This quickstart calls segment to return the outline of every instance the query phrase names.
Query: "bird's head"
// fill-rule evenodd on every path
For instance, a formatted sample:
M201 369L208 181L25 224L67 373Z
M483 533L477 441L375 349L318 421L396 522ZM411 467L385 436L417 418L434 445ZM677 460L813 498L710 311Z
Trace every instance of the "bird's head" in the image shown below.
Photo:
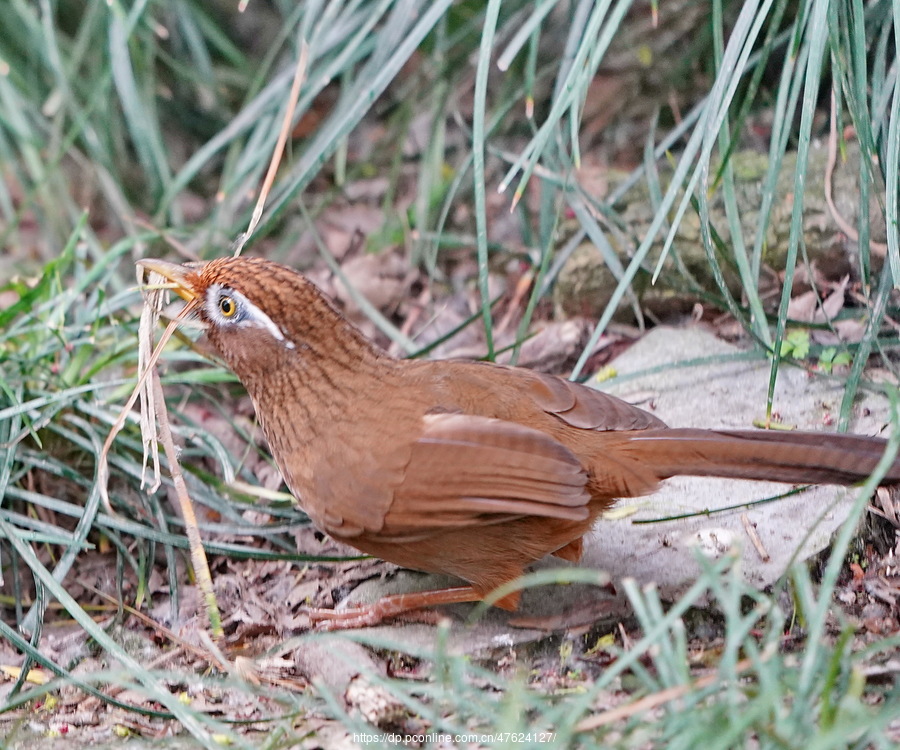
M359 335L315 286L299 273L285 266L261 258L247 257L226 257L199 264L182 265L154 259L140 260L139 265L163 276L170 284L170 288L187 301L204 324L211 344L245 384L252 375L319 350L325 342L340 334L340 329L349 330L352 337Z

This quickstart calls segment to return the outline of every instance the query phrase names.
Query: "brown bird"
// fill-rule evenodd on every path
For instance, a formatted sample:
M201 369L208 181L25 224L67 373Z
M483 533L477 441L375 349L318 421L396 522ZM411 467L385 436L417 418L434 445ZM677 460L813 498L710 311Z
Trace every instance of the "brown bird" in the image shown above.
M363 336L312 283L290 268L259 258L240 257L183 266L157 260L139 261L142 266L163 275L206 324L208 340L249 391L269 446L289 488L317 527L359 550L410 569L454 575L469 585L384 599L375 606L346 615L348 625L368 624L403 611L444 603L481 600L494 589L519 577L530 563L550 554L572 561L580 559L583 535L617 499L653 492L663 479L677 475L699 475L801 483L853 484L871 475L886 448L883 439L841 434L669 428L655 416L614 397L567 380L522 369L477 362L397 360ZM900 482L900 460L895 460L884 482ZM515 609L517 593L498 600L498 607Z

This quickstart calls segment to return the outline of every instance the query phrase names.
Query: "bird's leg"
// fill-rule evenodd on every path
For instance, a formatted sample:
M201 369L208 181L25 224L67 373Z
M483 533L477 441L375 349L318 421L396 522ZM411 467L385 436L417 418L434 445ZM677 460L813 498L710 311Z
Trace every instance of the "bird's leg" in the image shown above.
M371 604L351 607L341 611L325 609L314 609L309 611L310 620L321 630L340 630L375 626L388 619L439 605L481 601L483 597L470 586L461 586L435 590L431 590L386 596Z

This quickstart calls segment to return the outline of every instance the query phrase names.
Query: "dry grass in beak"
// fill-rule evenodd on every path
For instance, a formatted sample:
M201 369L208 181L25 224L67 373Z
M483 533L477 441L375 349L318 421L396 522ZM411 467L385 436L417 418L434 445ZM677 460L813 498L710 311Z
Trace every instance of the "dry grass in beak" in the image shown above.
M143 465L142 488L145 484L148 461L153 463L153 477L149 492L155 492L161 484L161 475L158 448L159 442L163 444L189 541L191 559L197 581L204 598L213 636L222 637L221 618L213 591L210 571L197 524L196 517L178 461L176 448L173 441L163 392L156 365L163 349L177 328L194 310L199 303L196 298L191 298L179 314L171 320L154 349L153 334L165 304L165 293L168 288L178 292L177 283L169 281L155 270L149 270L149 282L144 288L145 302L140 319L139 330L138 382L125 405L111 428L100 455L99 479L102 502L108 513L115 515L108 497L108 454L115 437L122 428L129 413L139 397L141 404L140 423L143 448ZM144 269L139 266L138 275L139 284L143 284Z

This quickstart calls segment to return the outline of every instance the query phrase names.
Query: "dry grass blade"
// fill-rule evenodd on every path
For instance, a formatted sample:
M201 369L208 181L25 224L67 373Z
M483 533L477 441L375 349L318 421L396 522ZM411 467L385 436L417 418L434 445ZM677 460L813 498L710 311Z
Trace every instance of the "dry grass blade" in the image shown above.
M151 387L139 387L140 401L140 428L143 447L141 489L147 486L146 476L149 456L153 459L153 480L147 491L153 493L160 487L161 479L158 446L158 433L155 419L152 415L156 414L155 389ZM165 302L163 289L147 290L144 294L144 301L139 322L138 339L138 372L144 374L152 368L151 361L155 361L152 344L154 331L157 325ZM138 267L138 282L141 284L143 271Z
M194 309L194 305L189 303L167 327L152 353L139 368L140 375L137 384L114 422L106 439L99 457L98 479L100 486L101 499L107 512L113 516L117 516L110 503L108 492L109 469L108 458L113 441L124 426L126 420L136 401L141 397L142 405L154 405L154 397L148 384L148 379L164 347L178 326ZM142 313L140 332L142 342L138 347L149 352L152 339L152 324L144 324L144 313ZM156 450L155 426L151 428L152 432L148 436L143 432L145 420L143 416L141 422L145 456L149 446L151 453ZM166 283L158 283L163 278L155 274L156 281L151 277L149 288L161 291L172 286ZM154 452L154 466L158 467L158 459ZM147 315L155 323L155 319L152 312ZM157 303L153 302L146 306L151 308Z
M638 700L587 718L576 724L576 732L587 732L630 718L635 715L664 705L680 698L689 693L706 688L716 683L721 678L718 672L700 677L692 683L677 685L647 696ZM734 670L735 674L740 674L751 668L755 663L749 659L744 659L736 664Z
M300 51L294 76L288 104L273 154L256 204L246 232L241 235L236 242L234 256L239 256L245 243L252 235L260 221L265 203L275 179L287 139L291 131L296 104L298 100L300 88L305 77L308 58L308 46L305 40L301 40Z
M151 388L156 408L155 416L159 426L159 434L169 463L171 476L177 496L189 543L191 559L198 586L204 599L212 633L217 639L224 635L220 614L213 589L212 578L193 507L181 470L168 419L162 387L157 370L152 367L151 374ZM166 328L174 330L183 313ZM189 303L185 309L191 308Z

